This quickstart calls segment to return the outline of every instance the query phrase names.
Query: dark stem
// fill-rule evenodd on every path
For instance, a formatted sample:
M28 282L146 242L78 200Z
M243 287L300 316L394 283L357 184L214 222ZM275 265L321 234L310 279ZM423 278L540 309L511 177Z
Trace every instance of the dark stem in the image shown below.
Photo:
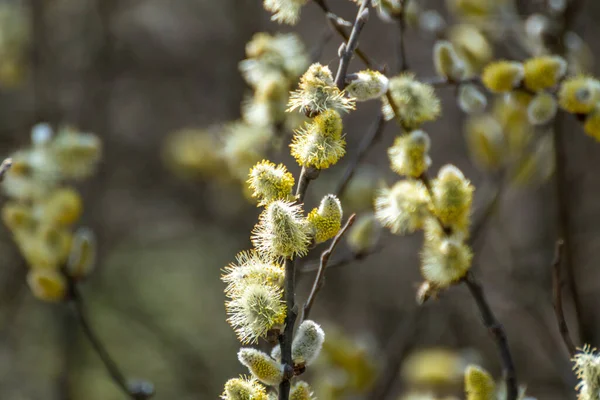
M285 264L284 299L286 305L287 311L284 330L279 338L281 350L281 362L284 367L284 377L279 387L279 400L288 400L291 383L290 381L293 376L292 343L293 339L294 327L297 315L295 303L295 261L291 259L286 259Z
M485 295L482 285L477 281L472 272L469 271L463 280L467 286L472 296L476 303L485 326L488 330L495 342L499 352L502 364L503 371L507 389L507 400L516 400L518 396L518 386L514 363L509 348L504 328L496 318L491 309Z
M126 378L108 352L89 322L86 309L83 298L80 293L76 283L69 279L69 284L70 300L73 305L77 320L83 332L100 358L114 383L130 398L134 400L142 400L147 399L153 396L154 392L150 384L142 384L135 388L130 386Z
M308 319L311 310L318 293L324 284L325 280L325 273L329 259L341 239L347 230L351 227L355 220L356 214L352 214L348 219L344 226L340 230L331 242L330 247L321 253L319 268L309 296L305 303L303 310L303 315L302 320Z
M365 0L359 9L358 13L349 38L347 42L341 50L340 62L335 79L336 86L342 91L345 87L346 83L345 81L350 61L354 53L358 46L358 40L363 29L369 17L369 6L372 0Z
M306 194L307 188L311 180L315 179L320 175L320 170L312 167L302 167L298 183L297 189L295 194L299 203L303 202Z
M399 33L398 42L398 68L399 72L403 72L409 69L407 57L406 58L405 39L406 24L405 15L405 9L408 4L409 0L401 0L400 5L401 10L399 15L397 17L397 24Z
M341 197L350 181L353 177L359 164L364 160L368 152L377 141L381 138L385 125L385 119L382 113L379 114L369 130L360 143L358 151L354 157L349 163L340 182L339 182L335 192L338 197Z
M553 306L559 329L562 339L571 357L573 357L576 351L576 348L570 335L568 326L565 319L562 301L562 284L560 270L561 260L563 255L564 241L559 239L556 243L554 259L552 263L553 300Z

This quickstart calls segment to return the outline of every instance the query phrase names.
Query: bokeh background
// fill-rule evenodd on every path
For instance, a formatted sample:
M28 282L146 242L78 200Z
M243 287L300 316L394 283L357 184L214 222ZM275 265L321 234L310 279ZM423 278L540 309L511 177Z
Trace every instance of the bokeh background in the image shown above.
M272 23L258 0L29 0L3 0L0 6L17 7L0 25L0 40L7 30L16 37L0 62L0 156L30 143L30 129L35 123L70 124L101 137L105 149L97 174L79 186L86 202L82 224L91 227L98 237L99 255L96 272L82 287L95 329L127 376L151 380L157 388L156 399L214 399L221 393L224 381L246 371L235 359L239 344L227 323L220 271L239 251L250 247L249 233L260 210L245 200L238 186L215 186L205 180L184 180L172 173L163 162L164 145L170 133L185 128L201 128L240 118L240 103L248 89L238 71L238 62L244 58L244 45L257 32L298 31L309 51L326 38L327 25L321 11L312 3L304 8L301 22L292 29ZM347 393L338 398L396 398L408 387L399 367L415 350L440 347L457 352L450 356L475 361L500 378L500 367L494 346L465 287L457 286L419 308L413 299L421 278L417 267L421 236L398 237L382 236L382 250L366 259L330 270L312 317L350 342L342 353L357 352L368 364L363 393ZM500 321L505 325L520 380L537 399L573 399L575 380L555 323L551 293L551 264L557 232L556 189L552 178L539 186L502 189L500 204L477 244L474 265ZM25 282L26 269L4 226L0 230L0 398L8 400L115 400L124 398L111 381L80 330L68 305L46 304L33 298ZM598 255L600 251L600 144L582 133L578 123L569 116L564 120L567 194L570 207L575 274L591 345L600 343ZM426 127L432 139L432 172L448 162L457 165L476 186L475 207L477 211L490 196L490 182L470 161L462 131L463 117L457 107L452 87L438 90L443 102L443 117ZM381 63L394 64L398 30L372 15L359 44ZM409 28L405 41L411 69L419 76L434 76L430 52L436 37ZM595 55L600 51L599 33L600 1L588 0L576 20L575 29ZM375 102L364 103L344 121L350 155L371 123L378 106ZM380 143L371 150L365 162L391 184L395 179L384 155L396 133L390 124ZM312 207L337 182L343 169L342 163L323 174L310 188L306 202ZM319 61L337 69L338 36L329 37ZM330 6L342 16L352 20L357 6L347 0L329 0ZM323 364L315 368L323 381L336 382L349 378ZM516 5L522 15L544 7L544 1L522 0ZM305 299L313 274L299 275L298 299ZM569 294L565 294L567 317L575 337L579 335ZM295 176L300 171L285 149L275 158L286 163ZM413 0L447 15L443 1ZM383 396L372 394L382 388L381 376L395 377ZM460 376L447 392L460 393ZM354 72L363 66L355 59L350 68ZM496 54L508 56L511 49L499 48ZM342 246L336 256L343 257L348 251Z

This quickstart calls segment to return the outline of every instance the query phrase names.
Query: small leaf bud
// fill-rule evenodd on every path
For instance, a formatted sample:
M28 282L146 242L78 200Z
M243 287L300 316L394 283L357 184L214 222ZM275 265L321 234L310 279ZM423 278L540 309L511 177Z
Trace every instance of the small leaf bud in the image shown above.
M322 328L312 320L305 320L300 325L292 343L292 358L295 364L299 364L310 365L318 356L321 350L325 338L325 334Z
M528 120L533 125L542 125L551 121L556 114L558 106L554 96L546 92L539 92L532 100L527 108Z

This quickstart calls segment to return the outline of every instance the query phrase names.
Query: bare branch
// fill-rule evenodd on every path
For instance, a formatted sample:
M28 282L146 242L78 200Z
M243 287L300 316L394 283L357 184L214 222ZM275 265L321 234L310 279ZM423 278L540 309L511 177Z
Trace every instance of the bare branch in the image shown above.
M335 79L336 86L341 90L345 89L346 81L346 77L350 61L354 53L358 46L358 40L364 26L368 20L369 14L369 6L372 0L365 0L361 6L358 13L349 38L346 44L343 48L341 52L340 62Z
M576 351L576 347L570 335L569 329L565 319L562 301L562 284L560 270L564 246L564 241L560 239L556 242L555 249L555 253L552 265L553 298L554 312L556 316L560 334L570 356L573 357Z

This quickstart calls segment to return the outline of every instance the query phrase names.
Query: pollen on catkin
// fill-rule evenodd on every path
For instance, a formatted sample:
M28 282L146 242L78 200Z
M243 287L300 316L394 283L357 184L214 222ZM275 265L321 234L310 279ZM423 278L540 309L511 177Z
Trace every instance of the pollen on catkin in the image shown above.
M445 165L440 170L437 177L432 184L432 200L434 213L444 225L461 230L465 229L469 224L472 200L474 188L459 169L452 165Z
M533 125L542 125L551 121L556 114L558 107L555 97L549 93L545 92L540 92L530 102L527 109L528 120Z
M391 96L397 108L399 115L397 116L405 129L414 129L419 127L423 123L434 120L440 115L441 111L440 101L431 85L420 82L411 73L404 73L390 79L389 90ZM387 98L383 96L383 106L382 110L387 121L395 118L394 111Z
M311 365L316 360L321 350L325 338L325 334L322 328L316 323L310 320L305 320L300 325L292 343L292 358L295 364Z
M524 79L523 81L526 88L535 92L551 88L557 84L567 71L567 63L561 56L554 56L546 55L529 59L523 64L524 70Z
M438 75L451 81L457 81L463 78L465 74L465 65L461 58L457 54L451 42L444 40L440 40L435 43L433 50L433 57L435 69Z
M584 132L591 137L592 137L598 141L600 141L600 108L597 106L593 111L586 115L584 123Z
M53 268L33 268L28 272L27 279L27 283L35 297L41 300L49 302L59 302L65 299L67 295L67 282L63 275L57 270Z
M258 251L272 258L292 258L296 256L301 256L307 253L310 240L310 228L303 217L301 206L293 203L281 200L275 200L267 205L265 209L261 214L259 218L259 222L252 231L251 239L253 244Z
M295 25L298 21L300 17L301 8L306 4L307 0L264 0L263 5L266 10L273 13L271 19L280 23L285 23L291 25Z
M366 101L378 98L384 95L389 86L389 79L383 74L377 71L369 70L364 70L352 75L351 73L349 81L345 89L346 93L347 93L358 101Z
M226 382L223 394L221 395L221 399L226 400L268 400L268 396L265 387L260 384L255 378L249 378L241 376L243 377L231 379Z
M299 381L293 385L290 391L290 395L289 396L290 400L312 400L314 399L312 390L310 386L305 381Z
M583 348L578 350L578 351L572 359L574 370L579 382L575 388L578 392L578 400L593 400L597 399L600 392L600 356L596 351L596 349L586 344Z
M427 189L424 184L419 181L409 180L400 180L393 187L381 189L375 200L375 216L380 223L385 227L389 228L392 233L397 234L402 234L411 233L422 227L427 216L430 215L429 209L430 199Z
M478 366L470 365L465 369L465 391L467 400L496 400L496 389L494 380L488 372Z
M560 107L571 113L580 114L586 114L592 111L600 99L600 82L596 79L583 75L568 78L563 82L558 93L558 99Z
M475 116L468 119L465 124L465 136L470 156L477 167L484 171L495 171L503 165L506 151L505 139L501 126L495 118L487 114L482 115Z
M291 112L297 109L308 116L313 117L321 113L326 110L331 109L341 112L346 112L355 109L355 102L353 98L346 97L344 92L340 91L335 85L331 72L329 68L318 63L311 65L301 78L297 90L290 93L287 112Z
M275 263L269 258L254 250L240 252L236 256L236 262L230 264L222 270L224 273L221 279L227 284L225 291L226 294L233 297L243 292L246 287L250 284L263 284L270 285L276 288L281 288L284 280L284 270L281 264Z
M393 145L387 150L390 161L392 170L401 175L416 178L423 174L431 164L431 160L428 154L430 147L430 139L428 134L421 130L414 130L414 131L396 138Z
M484 68L481 78L484 85L491 91L497 93L502 93L511 91L520 84L524 76L524 69L521 63L513 61L497 61L489 64Z
M458 104L462 111L468 114L477 114L482 113L485 109L487 105L487 98L475 85L471 84L464 84L459 87L458 102Z
M342 133L343 127L341 117L337 111L330 109L318 115L311 121L306 123L304 128L296 130L290 145L292 155L301 166L306 167L314 167L318 169L324 169L336 163L345 153L345 141Z
M261 283L251 283L246 285L241 293L236 293L231 300L226 303L226 309L229 316L228 321L236 332L239 339L242 343L256 343L260 337L264 337L269 330L283 324L285 318L286 312L285 304L282 300L282 291L274 286Z
M333 238L339 231L341 227L341 222L343 213L340 201L335 195L331 194L324 197L321 201L319 207L314 209L308 214L307 219L309 225L312 230L315 243L321 243Z
M274 200L293 200L292 190L295 182L293 175L287 171L286 167L282 164L276 165L268 160L263 160L255 165L250 171L248 182L250 188L253 192L251 196L259 199L258 206L263 206Z
M250 348L241 348L238 354L238 359L240 363L247 367L254 378L255 378L264 384L270 386L276 386L282 381L283 375L283 366L268 355L256 349Z
M381 230L381 225L375 217L374 213L366 213L359 216L346 235L346 241L348 246L353 253L359 255L367 253L374 248L380 238Z

